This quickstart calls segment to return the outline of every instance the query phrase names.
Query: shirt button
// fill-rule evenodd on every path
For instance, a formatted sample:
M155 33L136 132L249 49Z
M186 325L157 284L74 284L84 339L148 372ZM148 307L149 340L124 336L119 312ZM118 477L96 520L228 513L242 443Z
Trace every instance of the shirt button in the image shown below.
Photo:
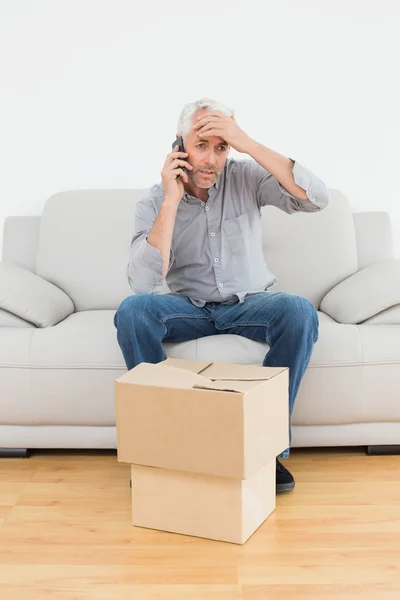
M215 235L215 233L213 232L211 232L211 236L214 237Z
M207 207L206 205L206 211L210 210L209 209L208 205Z
M201 206L204 207L205 205L204 201L203 203L202 201Z
M219 283L219 287L222 288L223 287L223 283Z
M215 262L217 263L218 262L218 258L215 258L214 261Z

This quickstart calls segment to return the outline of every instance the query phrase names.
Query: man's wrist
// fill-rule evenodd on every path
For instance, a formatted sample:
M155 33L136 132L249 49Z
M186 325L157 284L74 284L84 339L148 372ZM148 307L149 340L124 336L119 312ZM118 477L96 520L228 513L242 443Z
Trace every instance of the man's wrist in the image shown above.
M253 139L249 137L244 146L243 152L249 155L254 158L254 154L258 152L256 151L259 150L261 145L256 141Z
M163 201L162 203L162 207L170 212L176 212L180 201L181 200L180 198L177 202L176 198L172 198L167 196L165 196Z

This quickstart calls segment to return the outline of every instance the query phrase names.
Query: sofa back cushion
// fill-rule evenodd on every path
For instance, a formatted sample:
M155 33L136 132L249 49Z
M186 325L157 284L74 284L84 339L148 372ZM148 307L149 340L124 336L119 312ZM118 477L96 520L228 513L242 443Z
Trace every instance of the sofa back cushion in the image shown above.
M353 217L357 242L358 262L358 268L362 269L367 266L376 262L379 262L385 259L394 257L394 243L391 219L388 213L383 211L371 211L369 212L357 212L353 213Z
M147 194L149 190L84 190L58 193L50 198L45 205L40 226L36 270L38 274L61 288L71 297L77 311L99 309L116 309L124 298L131 293L126 274L130 245L135 226L135 203ZM330 204L320 213L297 213L289 215L273 207L264 207L262 218L263 241L267 264L279 279L274 289L302 294L308 298L317 306L325 293L337 283L357 270L357 251L352 213L346 200L339 192L332 192Z
M338 283L358 270L356 237L352 211L346 198L338 191L330 189L330 200L328 206L320 212L288 214L274 207L263 208L262 223L264 254L269 268L279 280L272 290L296 293L305 296L318 308L323 296Z
M39 235L39 244L36 268L38 274L63 289L73 300L76 311L99 309L116 309L121 301L131 293L126 274L130 245L135 225L135 209L136 201L144 197L149 190L87 190L57 193L48 200L44 208Z

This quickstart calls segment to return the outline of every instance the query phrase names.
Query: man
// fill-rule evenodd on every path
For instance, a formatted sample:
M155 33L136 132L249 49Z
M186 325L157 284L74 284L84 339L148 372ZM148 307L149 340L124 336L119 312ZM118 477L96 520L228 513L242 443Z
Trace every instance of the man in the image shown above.
M149 195L137 204L136 231L132 241L130 262L127 269L130 285L136 293L122 302L115 316L118 339L128 370L142 362L156 363L166 359L162 343L187 341L210 335L235 334L269 344L270 348L263 362L264 366L289 366L289 414L292 415L295 399L318 335L318 316L314 307L306 298L293 294L270 291L277 279L267 268L262 251L260 215L262 206L273 205L288 213L320 211L328 204L328 191L323 182L301 165L265 147L247 135L237 124L232 110L208 98L185 106L179 119L177 137L183 136L185 152L173 151L168 154L161 173L162 183L152 187ZM292 475L277 458L276 491L281 492L293 489L295 483ZM230 147L250 156L252 160L227 159ZM158 294L165 278L172 294ZM288 448L280 457L288 457Z

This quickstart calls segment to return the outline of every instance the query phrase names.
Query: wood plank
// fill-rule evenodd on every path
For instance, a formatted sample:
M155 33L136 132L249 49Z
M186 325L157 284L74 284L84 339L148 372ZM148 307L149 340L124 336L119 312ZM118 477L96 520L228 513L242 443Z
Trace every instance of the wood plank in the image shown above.
M11 481L13 482L3 481L0 480L0 506L12 506L16 504L22 493L26 485L26 482L19 482Z
M199 584L237 585L236 570L235 566L220 568L209 566L206 572L202 567L187 567L183 565L165 566L154 569L152 565L143 566L131 565L111 565L105 571L104 566L96 565L67 565L53 566L50 570L47 565L36 565L28 568L23 565L7 565L7 568L0 566L0 580L3 585L16 586L23 580L25 586L43 588L60 586L64 590L76 590L85 582L89 585L114 585L119 582L123 584L178 584L183 585L188 584L192 585Z
M36 465L27 459L11 458L13 459L4 458L0 458L0 482L28 482L37 469Z
M279 499L279 506L319 506L323 505L327 506L336 505L342 506L353 505L360 506L375 505L387 505L390 498L389 503L397 505L400 503L400 482L392 481L381 482L377 486L375 481L354 481L357 475L353 475L353 481L345 482L300 482L297 486L296 493L282 495Z
M42 600L242 600L241 588L237 586L217 585L173 585L169 584L161 585L145 585L135 586L134 591L130 585L122 582L112 584L88 585L83 584L73 590L57 589L46 587L32 589L27 586L7 586L5 593L4 600L23 600L27 599Z
M398 600L399 596L399 591L396 585L392 586L384 584L382 585L359 585L349 584L337 586L338 585L309 585L305 584L297 585L284 585L265 585L243 586L243 600L338 600L362 600L369 598L379 600Z

